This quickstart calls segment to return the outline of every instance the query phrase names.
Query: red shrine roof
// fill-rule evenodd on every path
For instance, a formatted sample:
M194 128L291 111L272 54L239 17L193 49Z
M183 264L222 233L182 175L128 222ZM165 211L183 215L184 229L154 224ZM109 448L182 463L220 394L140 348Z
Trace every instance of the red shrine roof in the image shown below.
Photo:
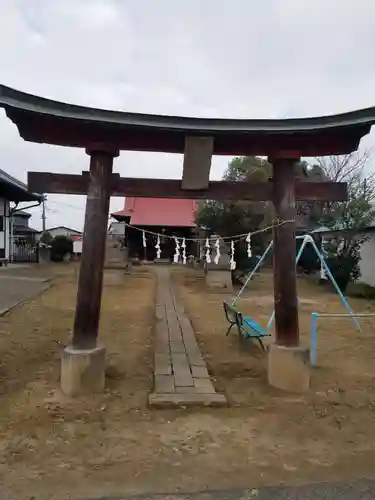
M132 197L127 197L125 200L124 209L118 212L111 214L114 218L120 220L126 217L130 217L130 224L136 226L156 226L179 227L196 227L196 201L191 199L150 198Z

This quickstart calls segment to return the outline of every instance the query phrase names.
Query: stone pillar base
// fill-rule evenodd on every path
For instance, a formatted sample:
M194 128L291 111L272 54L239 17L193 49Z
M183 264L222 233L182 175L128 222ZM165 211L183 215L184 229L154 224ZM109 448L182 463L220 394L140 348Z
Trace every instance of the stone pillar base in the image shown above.
M91 394L104 391L105 386L105 347L98 347L91 349L84 350L76 349L73 347L69 346L64 349L61 362L61 389L64 394L74 397L75 396Z
M271 386L287 391L298 393L302 393L307 392L310 388L310 362L309 349L302 347L287 347L273 344L269 346L268 359L268 381Z

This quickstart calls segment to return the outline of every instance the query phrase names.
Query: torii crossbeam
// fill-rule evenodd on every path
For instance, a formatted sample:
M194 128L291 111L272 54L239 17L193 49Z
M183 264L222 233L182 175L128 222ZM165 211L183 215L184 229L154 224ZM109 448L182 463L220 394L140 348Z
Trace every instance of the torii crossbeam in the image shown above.
M28 141L65 146L85 148L90 157L90 171L79 175L30 172L29 185L34 192L76 194L87 195L83 245L72 346L64 352L62 367L62 380L68 380L62 388L69 394L101 389L104 385L104 351L97 345L103 274L105 246L110 196L175 197L186 197L198 199L244 199L256 201L273 200L276 218L282 221L295 220L295 200L346 200L346 185L338 183L294 183L294 165L301 157L340 154L347 154L357 149L361 138L369 132L375 120L375 108L326 117L278 120L232 120L189 118L108 111L72 105L45 99L0 86L0 105L18 128L21 137ZM274 229L274 286L276 343L270 346L268 362L268 376L270 384L283 389L305 390L309 387L308 353L299 344L299 339L295 255L295 223L287 223ZM183 175L181 180L122 178L112 172L113 160L122 150L170 152L184 154ZM252 155L267 156L273 167L273 182L254 184L239 182L208 182L212 154L227 155ZM83 375L88 365L90 369L90 380ZM72 365L81 376L72 377Z

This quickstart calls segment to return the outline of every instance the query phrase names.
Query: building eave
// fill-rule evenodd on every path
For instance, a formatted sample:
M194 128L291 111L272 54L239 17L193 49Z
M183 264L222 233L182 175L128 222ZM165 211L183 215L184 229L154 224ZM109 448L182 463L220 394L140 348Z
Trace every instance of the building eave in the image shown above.
M42 230L38 232L41 234L45 233L43 232L48 232L57 229L65 229L69 231L72 231L82 236L83 232L75 229L64 226L55 226L53 227L48 228L44 231Z
M33 193L29 191L27 185L12 176L3 170L0 169L0 196L1 196L13 202L30 202L34 201L39 203L43 200L43 196L39 194Z

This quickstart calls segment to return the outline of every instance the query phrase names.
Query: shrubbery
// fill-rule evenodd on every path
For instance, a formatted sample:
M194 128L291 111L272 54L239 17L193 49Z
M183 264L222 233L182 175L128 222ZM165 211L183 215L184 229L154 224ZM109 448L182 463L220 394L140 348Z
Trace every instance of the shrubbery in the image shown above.
M68 254L73 255L73 243L72 239L66 236L60 235L62 236L57 236L52 240L51 245L51 252L50 257L52 262L61 262L64 258Z

